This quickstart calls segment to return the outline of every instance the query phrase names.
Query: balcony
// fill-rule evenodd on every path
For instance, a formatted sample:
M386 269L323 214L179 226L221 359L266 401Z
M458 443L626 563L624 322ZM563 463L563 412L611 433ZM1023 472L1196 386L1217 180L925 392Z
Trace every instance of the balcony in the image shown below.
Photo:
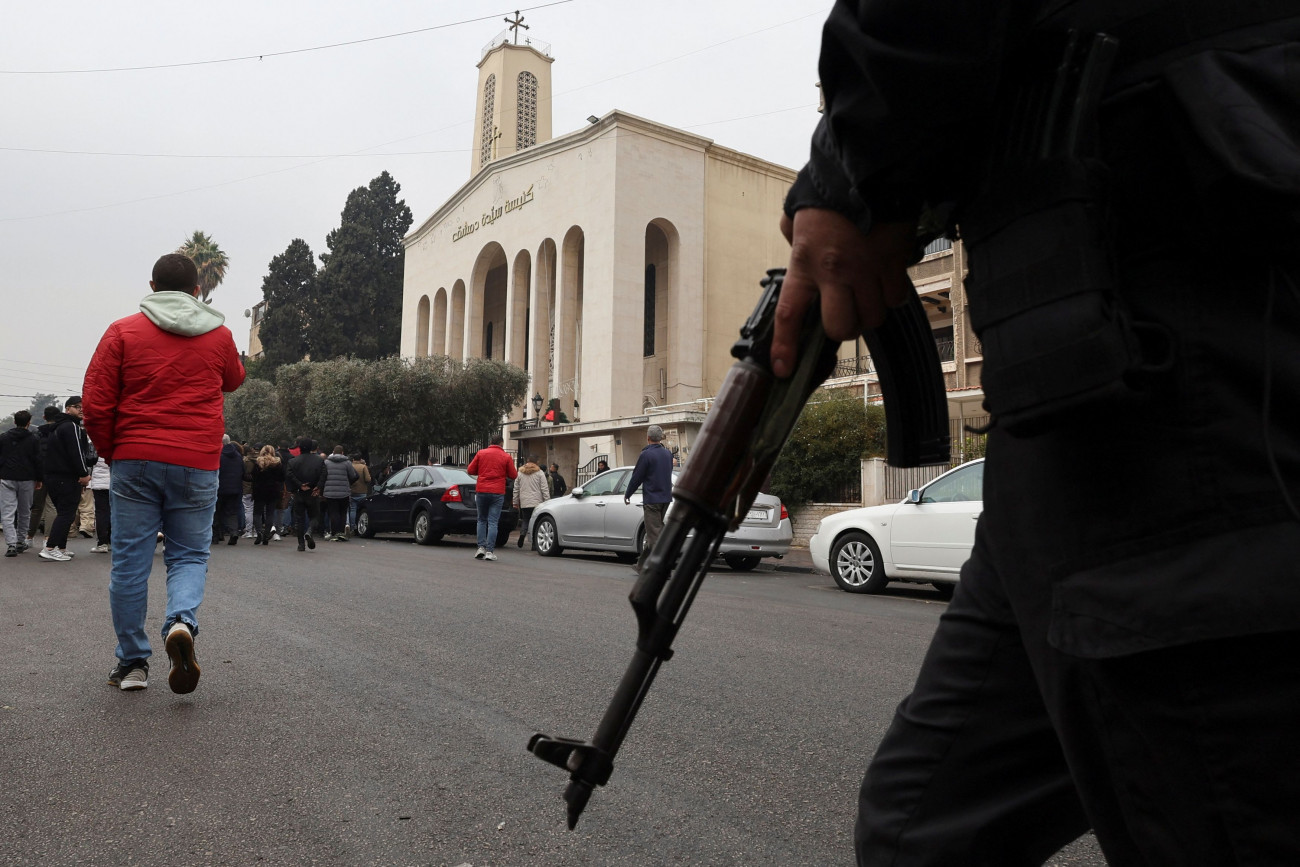
M875 368L871 355L864 355L853 358L842 358L837 361L828 379L846 378L858 376L875 375ZM955 362L955 344L952 337L936 337L935 341L940 362Z

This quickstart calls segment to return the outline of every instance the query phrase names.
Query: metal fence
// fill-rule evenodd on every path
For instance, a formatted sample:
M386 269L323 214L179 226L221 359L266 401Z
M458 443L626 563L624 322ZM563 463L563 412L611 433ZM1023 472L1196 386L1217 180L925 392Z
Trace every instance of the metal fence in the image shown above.
M844 478L832 484L813 491L810 498L810 502L819 503L826 503L857 504L862 502L861 472L850 478Z
M853 358L841 359L837 361L830 377L835 378L867 374L874 372L874 366L870 355L864 355Z
M988 434L970 430L970 428L980 428L989 423L987 415L960 420L950 419L950 460L948 464L928 467L906 468L885 467L884 502L892 502L902 499L912 490L920 488L938 476L959 465L984 456Z
M885 471L884 502L896 502L906 496L910 490L919 488L951 468L945 465L923 467L905 468L887 467Z
M587 464L577 468L574 486L579 486L584 485L600 471L597 468L602 460L608 462L608 454L595 455Z
M952 241L945 237L941 237L933 240L925 247L923 255L928 255L952 249Z

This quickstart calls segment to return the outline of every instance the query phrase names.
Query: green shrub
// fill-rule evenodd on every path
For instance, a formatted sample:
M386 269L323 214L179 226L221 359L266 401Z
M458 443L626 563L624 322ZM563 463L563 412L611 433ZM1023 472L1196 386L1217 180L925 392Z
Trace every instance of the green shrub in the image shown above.
M770 488L792 511L809 502L840 500L844 488L857 488L860 483L862 459L885 454L885 421L883 407L868 406L857 396L817 392L803 411L788 442L773 469Z

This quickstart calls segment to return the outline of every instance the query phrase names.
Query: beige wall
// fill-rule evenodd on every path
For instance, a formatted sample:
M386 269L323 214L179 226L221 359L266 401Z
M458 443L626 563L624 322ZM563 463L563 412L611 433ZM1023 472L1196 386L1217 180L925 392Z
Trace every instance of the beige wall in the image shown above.
M787 265L790 250L778 227L784 200L796 173L726 149L714 148L709 159L706 192L706 235L709 253L705 273L708 302L701 342L708 348L703 383L707 395L714 395L733 362L729 350L739 336L739 328L752 312L760 292L759 283L769 268Z
M681 403L713 395L730 365L729 350L758 296L758 282L767 267L785 263L785 244L777 228L781 204L794 172L715 145L709 140L625 114L613 113L596 124L488 164L406 238L401 354L407 358L441 351L461 359L482 355L485 319L493 323L493 356L527 368L533 378L528 393L561 398L567 415L587 421L639 417L648 392L657 405ZM654 262L657 286L655 355L643 357L645 267ZM613 453L613 435L577 444L576 459L591 449ZM550 320L554 320L554 370L549 370ZM527 202L506 212L504 204L527 196ZM464 306L456 304L455 286L464 286ZM510 416L532 415L527 401ZM529 324L527 359L520 329ZM420 310L429 310L427 325L421 326Z

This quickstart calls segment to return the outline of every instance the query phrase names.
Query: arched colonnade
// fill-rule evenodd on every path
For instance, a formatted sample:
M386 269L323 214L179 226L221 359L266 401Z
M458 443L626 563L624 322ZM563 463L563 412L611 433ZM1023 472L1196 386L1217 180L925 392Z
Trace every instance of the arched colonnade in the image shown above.
M485 243L476 256L470 274L419 298L416 309L416 357L446 355L456 359L491 358L515 364L530 372L533 390L547 400L557 396L568 418L575 418L575 401L581 401L584 316L584 296L588 281L585 267L587 236L580 226L572 226L558 243L549 237L533 248L522 248L509 252L497 241ZM620 314L640 318L644 372L641 405L663 403L663 388L670 359L669 324L672 320L672 299L678 271L678 233L668 220L653 220L645 225L642 296L617 305ZM533 416L532 402L526 399L522 408L526 416Z

